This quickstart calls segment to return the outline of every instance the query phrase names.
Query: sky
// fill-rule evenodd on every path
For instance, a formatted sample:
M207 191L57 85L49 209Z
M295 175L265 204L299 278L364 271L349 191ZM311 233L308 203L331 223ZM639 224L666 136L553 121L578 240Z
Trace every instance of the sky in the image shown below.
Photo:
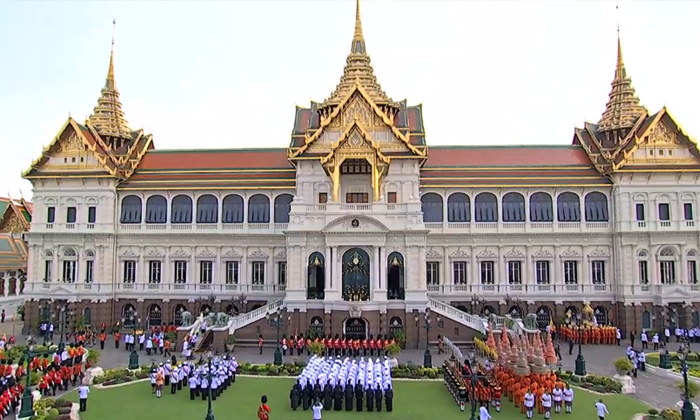
M112 35L115 39L116 80L129 126L153 133L156 149L274 147L287 147L292 129L295 105L308 106L310 99L321 101L331 93L340 78L352 39L355 9L354 0L258 1L115 1L32 1L0 2L0 196L31 197L31 184L19 176L52 140L69 115L81 122L92 112L106 76ZM362 18L367 47L379 82L390 97L414 104L422 102L428 145L570 144L575 126L598 121L606 103L614 72L618 21L627 71L643 104L653 113L665 105L690 136L700 136L700 91L697 70L700 65L700 1L621 1L617 12L613 1L481 1L361 0Z

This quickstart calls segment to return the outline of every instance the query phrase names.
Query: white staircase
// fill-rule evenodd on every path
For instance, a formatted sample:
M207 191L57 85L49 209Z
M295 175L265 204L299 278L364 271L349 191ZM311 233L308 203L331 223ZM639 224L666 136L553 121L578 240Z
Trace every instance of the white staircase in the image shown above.
M265 305L252 311L234 316L229 322L227 327L229 335L234 334L236 330L244 327L252 323L265 318L268 313L275 313L280 308L284 306L284 299L280 299L275 301L269 302Z
M449 304L432 298L428 298L428 306L431 311L451 319L459 323L482 333L485 334L486 332L487 321L480 317L472 315L460 310Z

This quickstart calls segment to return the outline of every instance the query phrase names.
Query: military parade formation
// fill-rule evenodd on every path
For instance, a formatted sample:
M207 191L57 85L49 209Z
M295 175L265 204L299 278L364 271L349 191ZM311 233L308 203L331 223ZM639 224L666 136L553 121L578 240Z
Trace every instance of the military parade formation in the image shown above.
M203 401L211 394L212 401L217 399L228 387L236 381L236 373L238 366L236 358L228 355L221 356L217 354L207 361L200 359L197 363L192 359L179 363L174 355L168 363L152 364L149 375L152 392L158 398L162 397L164 389L170 388L170 395L189 389L189 400L196 400L200 395Z

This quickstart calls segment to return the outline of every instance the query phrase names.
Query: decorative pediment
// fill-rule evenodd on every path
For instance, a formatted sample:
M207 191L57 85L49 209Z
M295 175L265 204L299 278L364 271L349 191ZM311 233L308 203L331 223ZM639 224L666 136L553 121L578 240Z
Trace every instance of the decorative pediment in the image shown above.
M164 255L164 253L160 250L157 248L151 248L147 251L146 255L149 257L157 258L165 256Z
M505 258L513 258L511 259L520 258L525 258L525 254L521 251L516 249L512 249L514 250L511 250L505 254Z
M439 252L433 249L431 249L426 252L426 258L431 259L438 259L443 257L443 255Z
M589 259L590 258L609 258L610 256L606 249L596 248L588 254Z
M172 257L181 258L187 258L191 255L183 249L181 248L180 248L173 251L172 251L171 255Z
M458 250L451 254L451 258L470 258L471 254L469 252L462 250Z
M227 248L229 249L225 249L223 253L223 256L227 258L239 258L243 255L232 248Z
M498 256L497 255L494 251L487 249L485 249L477 254L477 258L495 258Z
M55 287L50 289L50 295L55 296L57 295L61 296L65 295L69 295L71 296L75 294L74 291L67 288L63 286L57 286Z
M120 253L120 256L123 257L133 257L137 256L137 253L130 247L126 248L123 248Z
M574 249L567 249L560 254L560 257L565 258L580 258L581 256L580 252L578 250Z
M207 248L200 250L197 255L198 258L214 258L216 257L216 253Z
M541 249L532 254L532 258L553 258L553 254L548 250L544 249Z
M389 232L389 228L375 219L365 216L361 216L347 216L341 217L331 222L322 229L322 233L375 233L379 232L384 233Z
M259 249L256 249L249 254L250 257L256 259L266 259L268 258L268 254Z
M287 256L287 254L286 250L282 250L276 254L275 259L280 260L286 260Z

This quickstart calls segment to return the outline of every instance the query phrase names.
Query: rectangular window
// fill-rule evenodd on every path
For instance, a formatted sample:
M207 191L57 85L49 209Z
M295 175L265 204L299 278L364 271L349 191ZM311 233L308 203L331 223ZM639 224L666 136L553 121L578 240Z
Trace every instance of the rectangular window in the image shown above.
M695 260L691 260L687 262L688 272L688 284L698 284L697 263Z
M661 284L676 284L675 269L675 261L661 261L660 264Z
M278 262L278 285L282 286L286 286L287 280L287 263L285 262Z
M96 207L92 206L90 207L88 207L88 223L96 223Z
M63 261L63 282L70 283L74 283L76 279L77 273L77 261Z
M226 284L232 285L239 283L239 261L226 261Z
M94 274L93 276L94 268L94 261L90 260L89 260L87 261L86 262L86 272L85 283L93 283L94 279Z
M490 285L494 284L494 261L480 261L480 276L481 284L486 284Z
M326 193L319 193L318 196L318 200L319 204L326 204L328 200L328 194Z
M52 279L52 261L50 260L46 260L44 264L44 281L49 283Z
M213 281L213 261L200 261L200 284L211 284Z
M252 263L252 285L261 285L265 284L265 263L263 262L257 261Z
M346 196L346 203L353 204L364 204L368 203L369 194L367 193L347 193Z
M660 203L658 206L658 219L661 221L669 221L670 219L670 205L667 203Z
M175 261L174 264L175 269L175 273L174 282L177 284L183 284L187 283L187 273L188 265L187 261Z
M507 265L508 269L508 280L509 284L513 285L517 285L522 284L522 261L508 261Z
M694 220L693 215L693 204L691 203L684 203L684 218L687 222L688 221Z
M635 208L636 210L636 220L639 221L645 221L645 208L643 203L637 203Z
M645 285L649 284L648 269L648 262L645 260L641 261L639 261L639 276L640 284Z
M75 223L76 221L77 215L77 211L75 207L69 207L67 208L66 219L66 223Z
M439 262L426 262L426 283L428 286L433 285L439 285Z
M454 284L459 285L465 285L467 282L467 263L463 261L457 261L453 263L453 278Z
M397 193L395 192L389 192L387 196L387 202L391 204L393 204L397 203Z
M606 283L605 268L605 261L591 261L591 268L592 284L603 285Z
M124 268L123 279L124 283L134 283L136 279L136 261L131 260L127 260L122 263Z
M578 261L564 261L564 280L565 284L570 285L574 285L578 284Z
M161 283L161 277L162 273L161 268L161 261L149 261L149 283L154 284Z
M47 210L47 223L54 223L55 221L55 207L48 207Z
M536 261L536 280L537 284L545 285L550 284L550 261Z

